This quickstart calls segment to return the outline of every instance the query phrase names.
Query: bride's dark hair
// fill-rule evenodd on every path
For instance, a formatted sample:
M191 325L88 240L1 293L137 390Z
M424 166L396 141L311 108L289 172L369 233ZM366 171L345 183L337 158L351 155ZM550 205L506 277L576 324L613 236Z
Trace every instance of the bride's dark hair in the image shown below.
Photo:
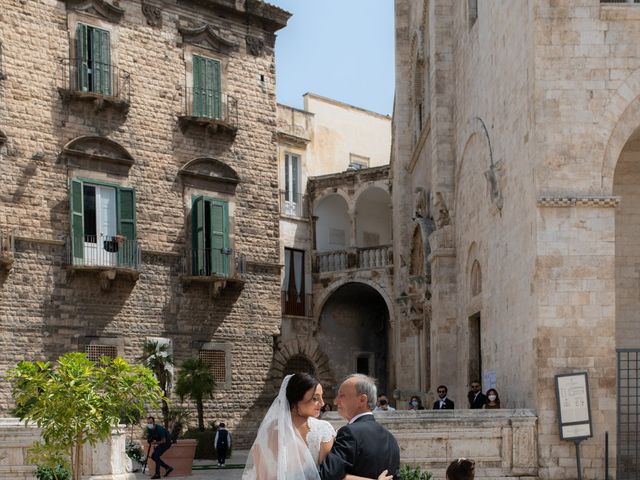
M295 373L289 380L286 391L286 397L289 403L290 408L293 408L297 403L303 399L305 394L311 389L315 390L319 383L317 379L309 374L305 373Z

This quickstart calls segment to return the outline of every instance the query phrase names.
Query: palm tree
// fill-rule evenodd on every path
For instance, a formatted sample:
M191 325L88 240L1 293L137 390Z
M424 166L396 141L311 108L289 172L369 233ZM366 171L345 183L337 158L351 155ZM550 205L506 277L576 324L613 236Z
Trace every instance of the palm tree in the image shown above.
M215 385L215 381L212 373L209 367L198 358L190 358L184 362L178 376L176 384L176 393L180 396L181 402L187 396L196 403L198 418L198 427L200 431L204 430L203 400L205 396L212 397Z
M174 361L169 351L169 344L151 340L146 340L143 346L143 355L141 359L145 366L151 370L154 374L159 383L165 398L162 399L162 411L163 421L165 428L169 428L169 408L167 400L170 394L172 386Z

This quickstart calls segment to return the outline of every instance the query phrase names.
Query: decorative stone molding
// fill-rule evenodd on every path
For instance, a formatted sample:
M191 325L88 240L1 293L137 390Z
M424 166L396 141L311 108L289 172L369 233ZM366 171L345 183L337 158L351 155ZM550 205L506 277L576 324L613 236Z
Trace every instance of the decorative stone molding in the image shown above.
M237 184L241 181L238 175L234 169L225 163L218 159L207 157L200 157L190 161L179 170L178 174L186 185L205 188L212 191L224 192L234 194L236 189Z
M59 158L66 160L68 166L122 175L127 176L130 168L134 163L134 160L127 150L116 142L105 137L93 136L82 136L74 139L67 143L63 148Z
M537 206L542 208L545 207L586 207L609 208L618 206L621 198L618 196L574 196L558 197L542 196L537 199Z
M273 365L271 373L271 377L279 383L284 377L284 370L288 360L293 357L298 356L302 356L309 360L315 368L317 377L325 388L330 392L330 387L336 384L336 379L331 369L329 357L325 354L317 341L314 337L308 337L304 338L298 338L285 343L279 343L274 354Z
M143 1L141 5L143 15L145 16L148 25L154 27L162 27L162 11L160 7L155 6Z
M125 12L125 10L118 7L103 0L65 0L65 2L67 9L89 14L97 16L113 23L117 23L120 22Z
M246 44L247 50L251 55L256 56L262 56L264 52L265 47L265 43L263 39L255 36L247 35L246 38Z
M227 54L233 51L237 50L237 45L233 42L224 38L218 34L211 24L205 23L198 27L179 27L178 29L182 36L184 43L195 45L218 52Z

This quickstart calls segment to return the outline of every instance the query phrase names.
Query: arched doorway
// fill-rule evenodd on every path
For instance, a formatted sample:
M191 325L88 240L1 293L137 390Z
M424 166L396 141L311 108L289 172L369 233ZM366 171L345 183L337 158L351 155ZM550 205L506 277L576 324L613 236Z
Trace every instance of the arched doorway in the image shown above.
M618 420L617 441L618 449L617 474L620 479L635 478L640 468L640 417L637 413L640 409L640 399L637 394L640 383L640 327L638 323L638 311L640 311L639 281L640 263L640 243L637 238L640 230L640 128L628 140L621 153L615 169L613 193L621 199L615 213L615 289L616 321L616 343L618 360Z
M307 373L313 376L317 375L316 369L313 363L306 356L302 355L295 355L290 357L285 366L283 370L283 377L290 374L301 373Z
M389 348L389 313L386 302L377 290L365 283L351 282L339 287L328 297L321 310L318 327L318 343L328 358L337 381L352 373L362 373L375 377L378 381L379 391L387 391L389 374L388 354Z

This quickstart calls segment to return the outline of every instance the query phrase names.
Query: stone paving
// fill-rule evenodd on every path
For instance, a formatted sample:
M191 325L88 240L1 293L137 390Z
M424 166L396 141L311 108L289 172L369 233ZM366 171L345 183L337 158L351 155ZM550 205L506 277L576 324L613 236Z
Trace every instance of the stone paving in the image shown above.
M219 469L214 467L213 469L201 470L194 470L191 476L171 476L167 478L195 480L240 480L243 472L243 468L221 468ZM235 451L234 449L231 459L227 460L228 465L234 465L245 464L248 453L248 450L243 450ZM216 462L207 460L195 460L194 466L206 466L210 465L215 466ZM144 474L139 471L136 475L136 480L148 480L153 472Z

